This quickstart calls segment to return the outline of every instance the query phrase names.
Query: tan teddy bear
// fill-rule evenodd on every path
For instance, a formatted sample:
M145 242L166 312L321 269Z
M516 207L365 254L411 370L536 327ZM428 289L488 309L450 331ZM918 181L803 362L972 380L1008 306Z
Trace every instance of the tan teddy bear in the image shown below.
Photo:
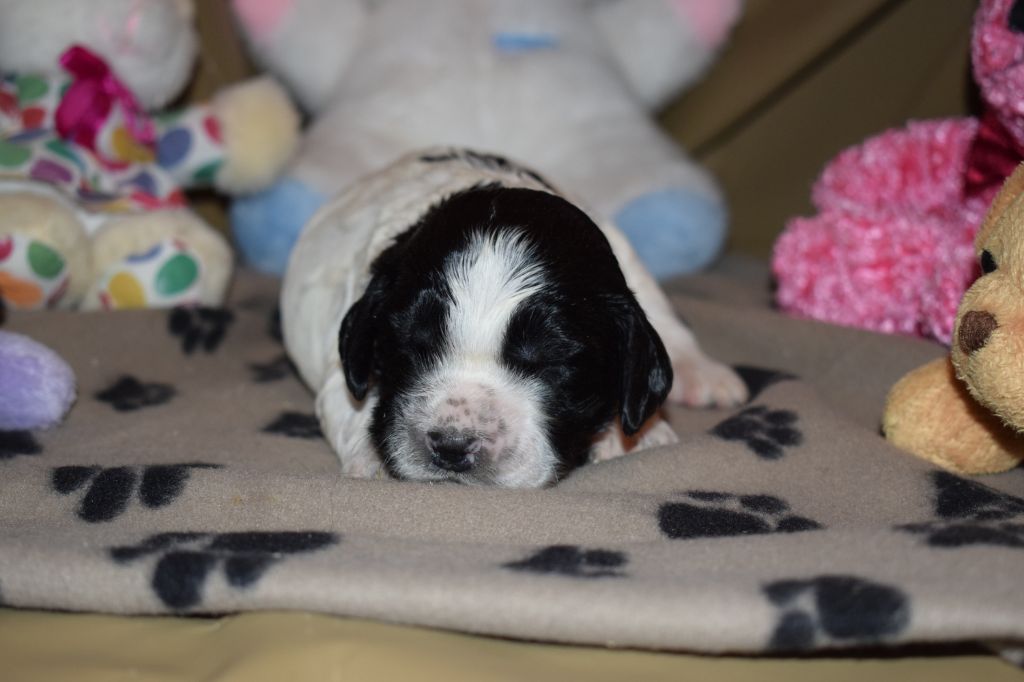
M998 473L1024 463L1024 164L1015 169L995 198L975 240L975 249L983 274L965 293L958 308L950 356L936 360L905 375L890 392L882 424L886 437L897 446L952 471L965 474Z

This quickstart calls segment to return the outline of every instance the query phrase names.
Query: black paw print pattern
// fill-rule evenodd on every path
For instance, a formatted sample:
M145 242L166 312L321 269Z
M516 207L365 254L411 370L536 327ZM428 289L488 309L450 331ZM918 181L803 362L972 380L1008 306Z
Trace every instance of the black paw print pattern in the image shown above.
M773 460L782 458L785 453L784 448L801 445L803 438L802 434L796 427L798 416L794 412L787 410L772 410L765 406L752 406L718 424L711 430L712 434L725 440L744 442L751 451L761 458Z
M26 455L37 455L42 452L42 448L32 433L26 430L10 430L4 431L0 430L0 461L5 460L12 459L17 456Z
M769 650L790 652L811 650L824 644L869 645L893 638L906 628L910 620L911 611L909 598L898 588L847 575L826 575L807 579L781 580L765 585L762 590L767 597L780 611L779 619L768 645Z
M153 465L137 467L131 466L108 467L94 466L62 466L54 469L51 476L51 485L54 491L62 495L67 495L77 491L89 484L77 510L78 518L91 523L111 521L124 512L133 495L137 492L139 501L147 508L156 509L169 505L181 494L193 470L221 468L219 465L203 463Z
M130 375L122 375L112 385L105 389L97 392L94 396L97 400L109 403L116 411L127 412L164 404L168 402L175 396L176 392L172 386L166 384L153 382L143 382Z
M338 543L339 537L336 533L313 531L281 531L273 532L252 531L220 533L190 532L163 533L151 536L137 545L113 547L109 550L111 558L119 564L127 564L151 555L158 555L151 582L154 591L163 604L172 609L179 610L195 607L201 603L206 580L218 565L222 566L226 582L235 589L243 589L253 586L271 566L284 560L291 555L315 551Z
M738 365L733 368L747 386L750 401L752 401L765 390L775 384L785 381L796 380L798 376L782 371L743 365Z
M317 416L310 414L287 411L281 413L277 418L261 430L266 433L297 438L312 439L322 438L322 434Z
M625 575L621 570L629 560L623 552L601 549L586 549L570 545L555 545L543 548L523 560L502 564L506 569L544 574L554 574L579 578L592 578L621 577Z
M277 381L285 378L293 373L293 367L289 359L285 353L281 353L265 363L251 363L247 366L252 373L253 381L257 383L267 383Z
M180 336L184 354L190 354L200 347L208 353L215 351L224 339L230 325L234 320L234 314L227 309L207 307L177 307L171 310L168 320L168 330L174 336Z
M973 545L993 545L1024 550L1024 499L1000 492L978 482L964 479L945 471L931 473L935 494L935 509L939 519L927 522L901 525L896 529L925 536L928 545L947 549Z
M755 494L739 495L725 492L705 491L691 491L684 493L687 500L663 503L658 511L659 528L669 539L686 539L725 537L754 534L787 533L823 529L821 524L807 517L791 514L789 504L783 499L768 494Z

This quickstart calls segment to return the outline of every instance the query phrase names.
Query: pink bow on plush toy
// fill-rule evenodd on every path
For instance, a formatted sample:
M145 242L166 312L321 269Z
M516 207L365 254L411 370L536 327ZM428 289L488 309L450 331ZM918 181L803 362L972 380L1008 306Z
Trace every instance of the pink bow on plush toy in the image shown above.
M97 139L118 105L122 111L126 128L137 141L148 146L154 145L156 140L155 128L132 93L113 72L104 60L86 48L75 44L61 55L60 63L74 78L55 113L55 125L60 135L99 154Z
M1009 176L1024 159L1024 149L1000 121L996 112L988 108L980 121L978 131L971 145L967 158L967 168L964 178L964 197L973 197L999 188Z

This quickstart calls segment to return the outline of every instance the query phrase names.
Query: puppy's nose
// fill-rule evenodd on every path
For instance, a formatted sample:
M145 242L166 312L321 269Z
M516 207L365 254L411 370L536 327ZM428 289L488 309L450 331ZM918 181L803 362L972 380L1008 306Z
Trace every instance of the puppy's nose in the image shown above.
M473 456L479 451L480 442L476 435L470 432L452 430L432 430L427 433L428 445L431 451L434 464L444 469L458 473L468 470L473 465Z
M969 355L980 349L985 345L991 334L998 326L995 316L986 311L969 311L962 317L958 334L958 342L961 349L965 354Z

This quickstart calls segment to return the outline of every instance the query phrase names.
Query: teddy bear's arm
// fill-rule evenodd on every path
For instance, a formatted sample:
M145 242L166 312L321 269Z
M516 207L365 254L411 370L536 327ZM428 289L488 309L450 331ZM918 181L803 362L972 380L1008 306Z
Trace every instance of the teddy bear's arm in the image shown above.
M183 187L206 187L213 186L225 161L225 152L220 121L212 112L208 103L183 109L166 112L156 117L157 139L156 164L171 175L176 183Z
M594 21L634 92L649 109L655 109L667 103L670 98L701 76L726 40L742 9L742 0L612 0L589 5Z

